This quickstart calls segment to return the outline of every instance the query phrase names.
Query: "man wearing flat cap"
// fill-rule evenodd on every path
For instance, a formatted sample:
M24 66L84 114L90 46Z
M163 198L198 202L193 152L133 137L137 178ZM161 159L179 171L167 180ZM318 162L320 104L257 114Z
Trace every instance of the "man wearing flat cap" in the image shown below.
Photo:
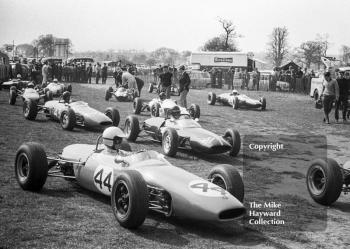
M181 65L179 69L179 88L180 96L179 105L183 107L187 108L187 95L189 91L189 86L191 82L190 78L188 74L185 70L185 66Z

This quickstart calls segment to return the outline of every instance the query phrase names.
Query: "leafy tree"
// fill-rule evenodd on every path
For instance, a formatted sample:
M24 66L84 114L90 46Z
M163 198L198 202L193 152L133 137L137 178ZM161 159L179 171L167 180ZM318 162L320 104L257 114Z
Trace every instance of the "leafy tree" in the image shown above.
M34 55L34 46L33 46L30 44L19 44L21 45L17 45L16 48L17 54L21 55L25 57L33 57Z
M157 49L151 53L151 57L155 58L159 63L174 65L178 59L180 55L176 50L169 48L163 47Z
M302 43L300 46L300 51L303 58L307 67L310 67L311 63L313 63L319 65L321 64L321 57L323 56L324 52L324 45L322 42L316 41L309 41Z
M270 40L268 44L267 58L271 60L274 66L279 67L282 63L288 53L288 29L285 27L277 27L275 28L274 28L270 36Z
M157 64L157 60L155 58L151 57L150 57L148 58L147 58L145 62L147 66L148 65L150 67L156 65Z
M32 42L34 46L35 47L36 47L40 56L44 56L49 57L54 55L54 37L52 34L48 34L46 35L42 35L37 38L39 39L37 39Z

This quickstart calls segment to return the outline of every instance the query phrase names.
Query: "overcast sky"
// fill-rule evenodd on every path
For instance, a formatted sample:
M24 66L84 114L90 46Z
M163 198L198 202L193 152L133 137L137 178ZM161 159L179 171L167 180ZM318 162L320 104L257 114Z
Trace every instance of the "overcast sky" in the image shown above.
M222 28L218 22L219 17L232 20L243 38L238 39L238 46L243 51L250 51L261 52L265 51L269 35L274 27L285 26L289 29L289 44L293 47L299 46L302 42L314 39L317 33L323 34L328 33L331 44L330 53L338 54L342 44L350 45L350 0L295 0L291 1L277 0L136 0L8 0L0 0L0 44L10 43L14 40L15 44L28 43L42 34L52 34L57 37L71 39L74 46L74 51L120 49L133 49L150 51L163 46L175 49L179 51L188 50L195 51L206 41L222 32Z

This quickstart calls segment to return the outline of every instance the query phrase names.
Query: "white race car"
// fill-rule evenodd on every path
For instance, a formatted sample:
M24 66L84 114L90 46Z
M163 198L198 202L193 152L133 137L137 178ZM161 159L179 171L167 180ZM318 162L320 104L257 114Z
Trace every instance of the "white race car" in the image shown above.
M128 89L123 87L119 87L114 91L112 87L110 87L106 90L105 95L105 100L108 101L113 95L118 101L123 102L129 102L133 101L136 96L136 92L132 89Z
M63 94L63 92L67 91L71 93L72 91L72 85L70 84L66 85L62 83L52 82L45 86L45 88L46 88L52 92L53 96L59 96Z
M207 102L210 105L215 105L216 102L220 103L223 105L228 105L233 107L233 109L244 108L261 108L261 110L265 110L266 108L266 100L263 96L260 100L253 99L244 94L240 94L235 90L233 90L232 93L224 93L217 96L216 95L215 93L211 92L208 93L208 97Z

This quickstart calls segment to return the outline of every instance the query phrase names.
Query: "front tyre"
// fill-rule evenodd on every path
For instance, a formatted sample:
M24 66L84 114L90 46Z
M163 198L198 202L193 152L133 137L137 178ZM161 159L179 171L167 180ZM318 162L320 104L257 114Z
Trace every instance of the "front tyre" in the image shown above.
M239 107L239 100L237 96L236 95L233 99L233 101L232 105L233 109L238 109Z
M159 117L159 111L161 107L159 103L153 103L150 109L151 109L151 116L154 117Z
M61 126L64 130L68 130L69 131L73 130L76 124L76 115L73 109L69 108L66 110L62 111L60 118L60 122Z
M194 119L198 118L199 120L200 116L200 108L198 104L192 104L189 109L188 111L190 115L191 118Z
M113 89L114 88L110 87L106 90L105 95L105 100L108 101L112 96Z
M139 114L141 113L142 105L142 100L138 97L134 99L133 104L133 110L134 114Z
M266 99L267 98L263 97L260 99L261 105L261 110L266 110Z
M224 135L224 139L228 141L230 143L231 147L229 154L234 157L237 156L240 150L241 144L241 140L240 135L238 131L233 129L227 129Z
M30 142L21 145L17 151L16 155L15 164L15 175L18 182L21 188L25 190L36 191L41 190L46 181L48 173L48 166L46 154L44 149L42 145L38 143Z
M115 108L110 107L106 109L105 114L108 117L112 120L113 126L118 126L120 121L120 116L119 111Z
M154 88L152 82L149 86L148 91L150 93L152 93Z
M341 193L343 184L343 178L340 166L338 164L335 160L331 159L324 160L322 159L317 159L312 161L307 173L306 182L307 180L307 186L309 193L314 200L318 203L324 205L330 205L336 201L339 197Z
M215 105L216 99L216 94L212 92L209 92L208 95L207 103L210 105Z
M213 183L226 190L227 191L241 202L243 202L244 198L244 184L242 179L240 175L236 169L234 169L232 165L221 164L223 165L218 165L212 168L212 169L209 174L208 179Z
M176 155L178 147L178 135L175 129L173 128L166 128L163 134L162 139L162 148L165 155L173 157Z
M17 91L15 86L11 86L9 94L9 104L11 105L15 105L17 96Z
M34 101L30 99L26 100L25 100L23 104L23 111L24 117L28 120L35 120L35 119L37 115L38 110L37 109L37 103Z
M134 229L142 225L146 217L148 210L149 195L146 183L141 174L134 170L129 170L125 171L120 171L113 185L111 197L111 204L113 212L116 218L120 225L126 228L130 229Z
M137 117L135 116L128 116L126 119L124 128L124 132L126 136L126 139L130 141L135 142L140 132L139 121Z

